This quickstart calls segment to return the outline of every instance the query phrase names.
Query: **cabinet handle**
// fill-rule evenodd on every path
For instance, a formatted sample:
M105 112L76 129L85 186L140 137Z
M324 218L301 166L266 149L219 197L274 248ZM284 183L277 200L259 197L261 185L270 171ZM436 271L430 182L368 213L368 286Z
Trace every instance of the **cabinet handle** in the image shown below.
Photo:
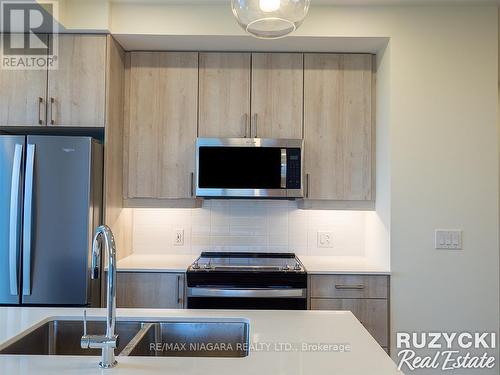
M38 116L39 120L38 121L39 125L43 125L44 122L42 118L42 108L44 101L45 100L41 97L39 97L38 100Z
M55 98L51 97L50 100L50 109L51 117L50 115L51 121L50 119L50 124L53 125L55 124L54 114L54 110Z
M305 197L308 198L309 198L309 188L310 174L306 174L306 190Z
M257 135L257 124L258 114L256 114L258 113L254 114L254 119L253 123L255 138L259 137Z
M362 290L366 287L365 286L361 284L357 285L350 285L336 284L335 287L336 289L343 290Z
M177 303L180 304L181 304L182 300L181 301L180 290L180 286L181 276L179 275L177 275Z
M190 179L191 179L190 182L190 191L191 197L194 197L194 172L191 172Z
M245 133L244 137L246 138L251 137L251 123L249 127L249 116L246 112L244 115L244 123L245 129L244 131Z

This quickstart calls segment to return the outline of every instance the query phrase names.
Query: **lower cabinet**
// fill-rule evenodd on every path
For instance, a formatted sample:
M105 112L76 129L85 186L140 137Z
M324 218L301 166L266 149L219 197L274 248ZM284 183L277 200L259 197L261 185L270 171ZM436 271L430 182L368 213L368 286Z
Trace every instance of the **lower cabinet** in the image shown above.
M311 275L309 282L309 294L310 298L309 305L311 310L343 310L351 311L370 333L379 344L383 348L388 352L389 344L389 277L385 276L347 275Z
M117 308L184 308L184 292L185 274L177 273L162 273L140 272L117 272Z

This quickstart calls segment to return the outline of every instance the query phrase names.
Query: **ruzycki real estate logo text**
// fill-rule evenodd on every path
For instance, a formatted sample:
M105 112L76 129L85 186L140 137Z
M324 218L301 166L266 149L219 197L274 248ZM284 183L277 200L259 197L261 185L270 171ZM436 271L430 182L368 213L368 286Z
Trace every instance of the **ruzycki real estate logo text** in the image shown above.
M433 369L443 371L450 373L467 370L471 373L481 373L481 370L486 370L496 368L496 360L497 334L493 332L489 333L453 332L403 333L397 333L397 342L399 369L405 372L424 369Z
M50 70L57 69L58 57L58 37L59 25L57 21L58 17L58 1L16 1L0 0L1 52L1 69L16 70Z

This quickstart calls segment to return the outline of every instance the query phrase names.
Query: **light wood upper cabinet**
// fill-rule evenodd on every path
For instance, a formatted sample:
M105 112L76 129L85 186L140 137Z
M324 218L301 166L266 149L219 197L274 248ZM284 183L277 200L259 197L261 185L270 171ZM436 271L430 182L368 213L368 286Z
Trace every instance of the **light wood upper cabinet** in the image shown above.
M247 53L200 53L199 58L199 123L198 136L203 137L245 137L250 136L250 77L251 55Z
M32 126L45 125L46 113L46 105L47 70L10 70L0 69L0 126ZM47 44L47 35L40 36Z
M254 53L252 57L252 119L251 123L252 137L263 138L280 138L301 139L303 135L303 54L293 53Z
M366 54L352 54L348 55L332 54L305 54L304 89L305 168L308 177L307 198L319 200L365 201L374 200L373 187L373 144L374 136L372 115L374 110L373 103L374 74L372 72L373 56Z
M132 52L130 56L129 84L126 102L129 108L126 144L128 148L128 191L127 198L154 198L177 199L192 197L196 133L197 126L198 68L198 53L170 52L161 53L155 52Z
M58 69L49 70L48 77L48 117L47 121L49 125L93 127L103 127L105 123L106 65L106 35L86 35L60 34L58 38L59 47L58 54Z

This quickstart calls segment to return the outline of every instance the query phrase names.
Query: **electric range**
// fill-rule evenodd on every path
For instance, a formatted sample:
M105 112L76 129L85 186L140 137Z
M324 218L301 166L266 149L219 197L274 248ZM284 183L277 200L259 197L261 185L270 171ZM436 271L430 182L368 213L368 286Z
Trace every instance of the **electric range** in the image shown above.
M188 308L197 309L203 308L218 309L276 309L301 310L307 308L307 273L303 265L294 253L260 253L226 252L203 252L200 257L187 269L187 302Z

